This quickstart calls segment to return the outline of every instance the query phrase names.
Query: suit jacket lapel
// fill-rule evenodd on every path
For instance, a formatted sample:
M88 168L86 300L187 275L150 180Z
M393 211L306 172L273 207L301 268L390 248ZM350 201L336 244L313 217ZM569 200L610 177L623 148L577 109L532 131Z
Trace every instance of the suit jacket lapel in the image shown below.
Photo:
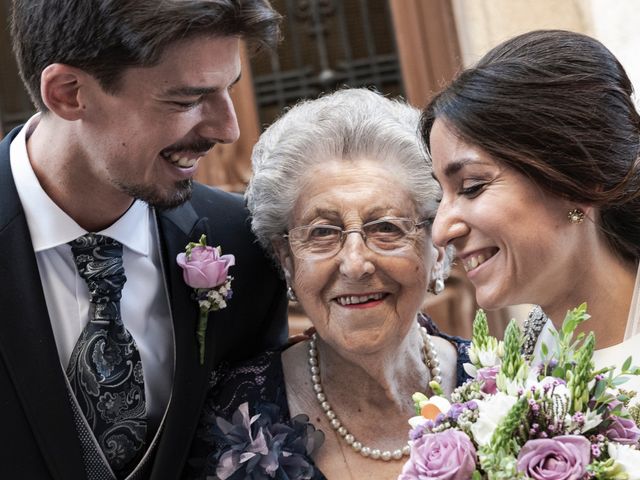
M192 297L193 289L185 284L182 271L176 262L177 253L183 252L189 242L197 242L202 234L206 234L208 239L212 239L207 218L200 219L189 202L175 209L158 215L165 273L169 290L175 337L175 355L176 361L172 396L157 454L161 459L164 455L172 459L171 465L175 465L177 479L186 459L197 424L202 403L206 392L208 377L214 360L212 341L214 337L213 318L224 312L223 310L211 316L207 332L205 364L200 366L196 330L199 313L197 302ZM166 471L166 461L164 469L163 477L170 478Z
M199 220L190 203L176 209L158 214L161 241L163 264L169 292L171 312L173 317L176 346L176 378L180 368L193 362L188 355L197 354L195 340L195 324L198 314L197 304L192 297L192 289L184 282L181 268L177 265L176 258L177 254L184 251L187 244L192 241L197 241L202 233L207 233L207 223L206 219Z
M0 304L3 310L0 322L0 354L6 365L40 449L54 476L60 479L81 478L85 475L83 462L67 389L52 331L36 261L27 225L10 169L9 156L9 144L17 133L17 128L0 144L0 239L0 277L2 284L0 291Z

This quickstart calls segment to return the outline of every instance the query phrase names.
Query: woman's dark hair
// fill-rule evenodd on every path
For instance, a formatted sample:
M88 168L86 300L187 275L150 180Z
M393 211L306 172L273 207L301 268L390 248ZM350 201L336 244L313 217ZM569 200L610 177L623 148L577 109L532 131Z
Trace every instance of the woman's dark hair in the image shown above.
M599 209L598 223L614 251L623 259L636 262L640 257L640 118L631 98L633 87L622 66L606 47L591 37L567 31L544 30L530 32L511 39L494 48L473 67L463 71L454 81L430 101L422 114L421 134L430 152L430 133L436 119L440 118L465 142L480 147L498 161L524 174L546 191L569 200L593 205Z
M42 111L47 110L40 96L40 75L49 64L62 63L82 69L95 77L106 91L113 93L117 91L122 73L130 67L150 67L157 64L167 47L180 40L200 35L215 36L237 36L246 39L253 51L263 46L274 47L279 39L279 26L281 17L266 0L13 0L11 28L14 50L22 78L36 106Z

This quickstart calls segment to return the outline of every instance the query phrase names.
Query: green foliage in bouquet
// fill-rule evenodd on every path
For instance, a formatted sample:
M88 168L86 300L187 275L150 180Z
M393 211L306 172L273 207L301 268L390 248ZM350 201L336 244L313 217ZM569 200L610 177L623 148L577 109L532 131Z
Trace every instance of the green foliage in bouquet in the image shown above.
M473 323L472 336L472 344L480 350L486 350L489 348L490 338L492 338L489 334L488 321L485 312L480 308L476 313L475 318Z
M568 311L560 330L553 332L557 346L553 354L555 361L555 366L551 373L554 377L561 378L565 378L567 370L573 369L574 352L578 351L580 346L584 339L584 333L580 333L574 340L574 333L578 326L590 318L586 310L586 302L572 310ZM542 349L543 358L547 358L549 354L548 347L543 344Z
M524 381L528 373L528 367L521 353L523 340L521 331L516 321L513 318L508 325L505 332L504 349L504 355L501 368L496 380L498 387L503 391L509 391L509 385L513 385L514 381Z
M527 478L516 471L516 456L521 446L527 439L528 424L522 420L526 417L529 407L526 398L522 397L516 403L495 430L489 444L480 448L478 454L481 468L485 471L489 479L502 480Z
M591 478L599 480L628 480L629 476L621 465L617 463L611 458L604 461L598 461L594 462L587 467L587 471L593 476Z
M630 417L632 418L637 425L640 425L640 404L637 404L630 407L629 410Z
M501 372L507 379L514 380L522 376L522 372L525 368L525 363L524 358L521 353L522 341L522 335L518 325L513 318L508 325L505 332L505 352Z
M588 382L592 379L593 367L592 357L595 344L595 337L591 331L576 357L576 365L574 370L566 370L566 377L568 381L568 388L571 394L572 403L571 404L571 414L580 411L588 405L590 394Z

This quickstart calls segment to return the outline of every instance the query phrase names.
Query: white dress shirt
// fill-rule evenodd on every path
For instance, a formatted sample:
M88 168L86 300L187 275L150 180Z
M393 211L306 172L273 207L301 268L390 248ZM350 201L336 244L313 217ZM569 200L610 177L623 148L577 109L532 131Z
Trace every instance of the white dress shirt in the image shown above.
M122 321L135 340L140 353L144 374L147 411L150 427L157 428L169 401L174 370L173 329L166 286L161 264L157 227L153 209L138 199L114 224L98 233L111 237L123 244L123 263L127 280L122 291L121 306ZM37 115L31 118L11 143L10 150L11 169L28 225L55 340L62 368L66 370L73 349L83 329L89 320L89 294L87 285L77 272L69 242L88 233L55 204L42 188L31 166L26 146L26 133L33 122L39 121Z

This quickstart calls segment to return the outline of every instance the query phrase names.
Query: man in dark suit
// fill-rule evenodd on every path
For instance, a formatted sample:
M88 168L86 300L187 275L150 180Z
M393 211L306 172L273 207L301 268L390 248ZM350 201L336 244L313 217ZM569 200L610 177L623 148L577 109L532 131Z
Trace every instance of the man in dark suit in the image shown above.
M277 41L279 17L265 0L14 0L12 22L14 47L23 79L39 111L27 124L14 130L0 144L0 423L0 478L20 479L180 478L212 368L223 359L235 360L286 340L286 302L282 282L251 236L242 198L191 182L201 157L218 143L234 142L239 133L229 91L240 76L239 42L242 37L251 45L272 45ZM66 373L78 339L95 316L95 305L90 304L88 283L81 277L70 243L89 234L121 244L121 261L126 279L118 305L118 317L135 341L144 377L146 438L139 457L125 471L112 468L111 459L116 453L100 442L80 404ZM208 314L204 363L200 362L196 331L199 309L175 259L190 241L196 241L206 233L208 244L236 257L231 271L233 295L224 309Z

